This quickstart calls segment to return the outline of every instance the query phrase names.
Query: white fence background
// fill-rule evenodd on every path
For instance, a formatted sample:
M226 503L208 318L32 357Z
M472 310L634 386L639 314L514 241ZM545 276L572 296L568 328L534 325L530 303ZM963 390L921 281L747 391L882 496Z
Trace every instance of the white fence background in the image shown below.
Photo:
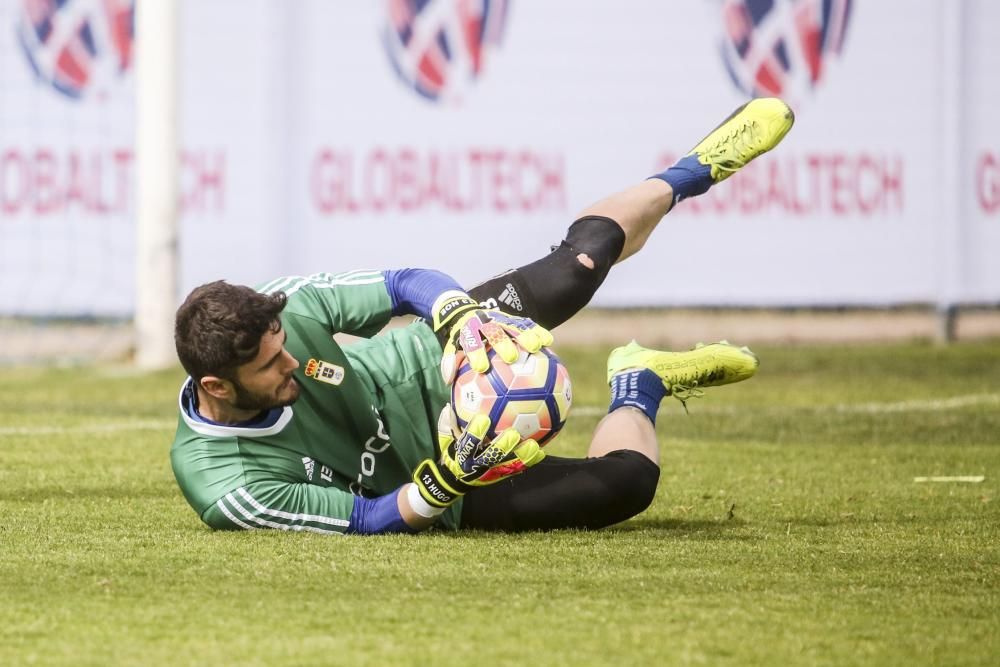
M444 25L452 59L442 70L447 85L434 101L417 94L393 68L392 52L408 67L415 51L393 51L392 24L406 2L188 0L180 4L181 225L179 299L196 284L220 278L251 284L284 273L418 266L440 268L469 283L544 255L583 206L653 173L689 148L749 95L735 83L752 65L722 56L727 12L743 2L642 0L579 2L571 0L493 0L478 75L460 37L461 9L481 2L432 0L415 19L415 36ZM700 200L687 201L666 219L643 253L616 269L594 303L602 305L853 305L995 303L1000 299L1000 3L993 0L864 0L833 2L828 34L843 30L843 47L823 52L821 76L813 84L800 27L822 0L745 1L768 12L751 37L764 56L783 38L790 65L777 69L797 114L797 126L778 150ZM69 0L50 17L53 32L43 44L33 27L46 3L0 0L0 315L128 316L134 312L134 82L127 41L115 19L128 18L129 0ZM850 9L845 25L836 14L845 3ZM88 42L78 36L81 22L89 24Z

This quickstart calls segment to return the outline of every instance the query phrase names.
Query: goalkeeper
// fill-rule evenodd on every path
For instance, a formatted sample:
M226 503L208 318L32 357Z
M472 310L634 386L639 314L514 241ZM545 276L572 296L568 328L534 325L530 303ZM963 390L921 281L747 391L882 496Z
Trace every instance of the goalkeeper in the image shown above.
M660 474L654 425L659 402L668 394L685 401L705 387L740 381L754 374L758 361L748 350L721 343L681 353L650 351L634 343L611 352L607 373L612 392L609 414L598 424L586 459L545 456L536 443L510 430L485 443L488 417L476 417L456 439L439 422L460 353L479 371L488 371L487 348L511 362L521 348L534 352L553 341L549 331L587 304L613 265L637 252L664 215L682 198L699 195L781 141L793 123L792 113L780 99L757 99L740 108L670 169L591 206L570 226L565 240L546 257L466 290L442 272L417 269L365 271L277 279L256 290L219 281L195 288L178 310L174 334L178 355L188 375L179 395L180 416L171 455L173 470L186 499L206 524L217 529L271 528L326 533L418 532L436 522L450 528L517 530L607 526L636 515L651 503ZM408 326L376 335L393 315L414 314L424 318ZM365 339L341 348L332 333L352 333Z

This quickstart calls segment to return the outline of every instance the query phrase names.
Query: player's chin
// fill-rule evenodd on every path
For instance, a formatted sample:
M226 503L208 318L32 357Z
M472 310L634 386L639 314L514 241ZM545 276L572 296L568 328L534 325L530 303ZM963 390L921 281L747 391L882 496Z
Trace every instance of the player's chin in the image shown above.
M278 407L283 407L293 404L298 398L300 394L300 387L294 378L289 378L286 385L284 385L279 389L277 397Z

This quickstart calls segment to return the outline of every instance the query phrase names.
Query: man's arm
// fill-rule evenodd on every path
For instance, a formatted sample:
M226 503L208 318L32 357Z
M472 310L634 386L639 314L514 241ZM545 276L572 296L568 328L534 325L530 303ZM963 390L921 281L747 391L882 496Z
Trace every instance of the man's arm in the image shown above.
M366 337L374 335L386 325L392 315L412 314L426 317L443 345L442 374L446 382L450 382L456 366L456 354L460 351L466 354L472 367L484 373L489 367L485 346L491 345L506 362L512 363L519 355L514 342L531 352L551 343L551 334L528 319L511 316L496 310L485 310L450 277L439 271L424 269L400 269L385 271L356 271L338 274L321 273L308 276L288 276L277 279L257 288L264 293L284 292L289 299L285 312L306 317L322 323L334 333L341 332Z
M202 520L211 527L217 529L255 529L266 528L327 534L342 534L348 530L354 502L352 494L339 489L302 483L294 483L277 480L263 480L248 483L227 493L204 511L201 516Z
M285 276L256 287L258 291L267 294L282 292L287 296L288 302L284 312L308 318L321 323L333 333L340 332L363 337L370 337L382 329L392 317L392 303L386 287L383 272L376 270L339 273L319 273L307 276Z
M522 440L516 430L508 429L491 441L484 440L491 422L484 414L473 418L457 440L451 434L449 412L446 407L440 414L438 426L438 458L421 460L413 474L413 481L386 495L371 499L357 496L338 488L272 480L251 482L226 494L202 513L202 520L215 529L251 529L266 528L327 534L350 534L415 533L432 525L444 511L466 493L519 473L542 460L545 455L534 440Z
M253 482L228 493L219 499L202 514L202 520L212 528L226 530L271 529L333 534L415 533L432 525L440 513L421 499L413 484L406 484L395 491L374 499L359 497L340 489L303 483L292 483L274 480Z
M265 293L284 292L288 298L290 310L325 322L334 330L357 335L364 335L373 329L377 331L393 315L415 315L431 319L434 302L443 292L462 290L457 281L442 272L428 269L406 268L395 270L370 270L339 273L318 273L307 276L284 276L257 287L258 291Z
M461 287L453 278L439 271L415 268L405 268L394 270L362 270L339 273L318 273L307 276L284 276L258 286L257 290L263 293L284 292L288 298L288 311L309 317L325 324L335 331L367 337L381 329L392 315L415 315L432 320L434 302L445 292L461 291Z
M412 268L383 271L386 287L391 299L393 315L415 315L431 320L433 316L433 306L438 297L449 291L463 291L457 281L443 272L428 269Z
M408 483L393 493L374 499L357 498L355 504L355 508L352 514L350 532L360 534L408 533L416 533L432 526L443 511L428 504L420 495L414 483Z
M450 384L456 371L459 351L466 356L473 369L485 373L490 367L485 346L493 347L504 361L512 364L519 355L518 346L532 353L553 342L549 332L529 319L513 316L501 311L484 309L449 276L438 271L423 269L402 269L384 272L388 292L392 301L393 314L415 314L427 319L441 342L443 349L441 370L444 381Z

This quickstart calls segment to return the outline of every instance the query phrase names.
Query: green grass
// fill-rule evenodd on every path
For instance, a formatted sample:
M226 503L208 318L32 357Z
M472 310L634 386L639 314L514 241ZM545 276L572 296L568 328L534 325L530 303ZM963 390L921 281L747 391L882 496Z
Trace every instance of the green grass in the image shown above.
M175 487L168 463L180 371L144 375L120 369L4 369L0 378L0 664L481 665L719 665L996 664L1000 641L1000 346L996 341L941 348L927 345L763 349L760 375L740 386L717 389L690 405L689 417L669 398L659 416L663 469L658 497L646 514L613 529L518 535L428 533L417 537L337 538L282 533L213 533L202 527ZM596 421L608 393L602 382L605 350L559 348L573 373L577 413L550 451L580 456ZM913 483L921 475L986 475L979 484Z

